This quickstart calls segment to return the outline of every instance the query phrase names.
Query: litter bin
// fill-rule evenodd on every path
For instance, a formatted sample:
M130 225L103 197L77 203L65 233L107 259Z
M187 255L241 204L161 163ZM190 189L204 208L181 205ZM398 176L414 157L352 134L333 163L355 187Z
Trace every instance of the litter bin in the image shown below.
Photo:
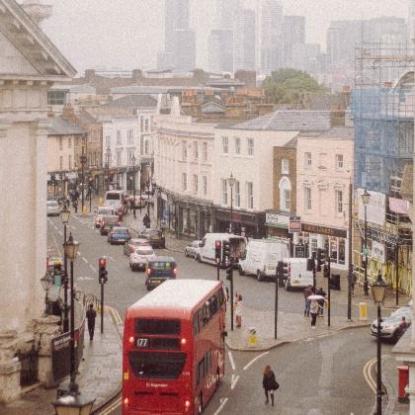
M332 274L331 276L331 280L330 285L331 283L331 289L336 290L340 290L340 274Z
M249 328L248 341L248 346L251 347L255 347L257 344L257 340L256 329L255 327L251 327Z
M409 370L408 366L398 366L398 401L402 403L408 403L409 401L408 395L406 391L406 387L408 386L409 380Z
M359 320L362 321L366 321L368 318L368 308L367 303L363 302L360 302L359 305Z

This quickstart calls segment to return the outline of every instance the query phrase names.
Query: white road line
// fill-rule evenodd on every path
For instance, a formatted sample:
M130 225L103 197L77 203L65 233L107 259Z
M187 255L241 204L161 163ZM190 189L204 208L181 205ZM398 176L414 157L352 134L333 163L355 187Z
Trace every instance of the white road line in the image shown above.
M266 355L270 353L269 352L270 351L265 352L259 355L253 359L248 363L244 366L243 370L245 371L256 361Z
M236 376L232 374L231 389L232 390L234 389L240 377L239 375Z
M91 264L89 264L90 269L95 273L97 272L97 269Z
M230 352L232 351L228 351L228 354L231 366L233 371L235 371L235 365L232 353Z
M214 415L218 415L222 410L226 404L228 400L228 398L224 398L222 402L219 407L214 414Z
M82 259L87 265L89 263L87 259L84 257L82 257Z
M63 236L63 232L60 230L58 230L58 234L61 236Z

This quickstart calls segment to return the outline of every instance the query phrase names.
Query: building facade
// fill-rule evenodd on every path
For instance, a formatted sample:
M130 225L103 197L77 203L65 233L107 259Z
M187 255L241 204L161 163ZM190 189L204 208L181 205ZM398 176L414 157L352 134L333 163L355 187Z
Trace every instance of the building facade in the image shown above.
M304 133L297 138L297 216L301 218L302 232L294 234L294 251L298 244L306 257L320 248L329 253L333 267L346 269L348 262L348 243L349 205L354 202L349 198L349 190L352 185L353 171L354 131L350 128L335 128L323 133L311 134Z

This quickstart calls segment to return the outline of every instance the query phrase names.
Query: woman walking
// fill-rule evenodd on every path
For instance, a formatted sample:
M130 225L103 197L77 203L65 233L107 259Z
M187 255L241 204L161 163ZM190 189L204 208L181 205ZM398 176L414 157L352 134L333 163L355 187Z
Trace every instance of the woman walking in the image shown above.
M265 404L267 405L269 402L269 394L271 398L271 405L274 406L274 393L279 387L279 385L275 378L275 375L273 371L270 366L271 365L267 365L264 370L263 377L263 386L265 394L266 399Z
M237 293L235 304L235 314L236 326L237 328L241 328L242 320L242 295L238 294Z

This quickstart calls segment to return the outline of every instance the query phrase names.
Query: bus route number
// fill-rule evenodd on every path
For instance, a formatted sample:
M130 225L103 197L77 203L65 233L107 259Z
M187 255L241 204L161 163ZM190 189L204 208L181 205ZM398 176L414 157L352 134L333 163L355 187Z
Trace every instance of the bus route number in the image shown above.
M149 339L147 338L138 338L137 341L137 347L142 348L147 348L149 344Z

